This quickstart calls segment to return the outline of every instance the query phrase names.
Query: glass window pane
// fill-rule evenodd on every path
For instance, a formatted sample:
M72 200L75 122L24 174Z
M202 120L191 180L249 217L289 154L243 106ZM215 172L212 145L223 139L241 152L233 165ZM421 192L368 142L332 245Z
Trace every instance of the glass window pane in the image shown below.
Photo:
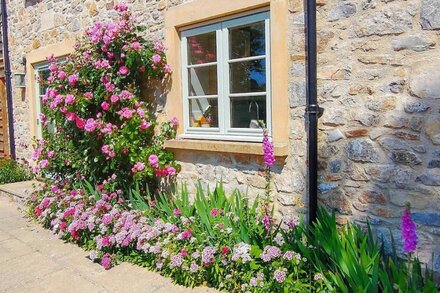
M188 71L189 93L190 96L217 95L217 65L212 65L208 66L189 68Z
M251 24L248 24L244 26L232 28L229 30L230 46L230 58L233 59L254 56L265 55L265 25L264 21L263 21Z
M231 119L231 128L260 128L257 120L262 120L266 124L266 96L252 96L250 97L231 97L230 107Z
M238 62L230 63L230 93L262 92L266 91L266 69L265 59L259 60Z
M196 99L189 99L189 127L218 127L218 103L217 98L198 98Z
M211 62L216 62L216 31L207 33L204 34L188 37L187 36L188 55L188 64L201 64Z
M50 76L50 73L49 69L43 69L38 71L39 80L42 81L47 82L48 77ZM39 89L39 93L36 94L43 95L45 94L47 89L47 85L44 85L40 83Z

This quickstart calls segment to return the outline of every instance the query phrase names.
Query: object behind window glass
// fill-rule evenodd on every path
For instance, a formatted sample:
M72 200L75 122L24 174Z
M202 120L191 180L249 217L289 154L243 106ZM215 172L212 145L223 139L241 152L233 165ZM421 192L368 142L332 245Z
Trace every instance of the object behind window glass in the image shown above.
M258 121L261 120L266 124L266 100L265 96L255 96L251 97L231 97L231 128L260 128Z

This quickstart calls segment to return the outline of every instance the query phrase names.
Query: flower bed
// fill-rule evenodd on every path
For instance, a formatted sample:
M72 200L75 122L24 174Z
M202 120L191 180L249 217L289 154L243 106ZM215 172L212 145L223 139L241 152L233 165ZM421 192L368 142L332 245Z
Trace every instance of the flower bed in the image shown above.
M132 200L135 205L144 205L143 210L135 209L125 202L121 190L111 191L111 179L101 190L94 192L85 188L75 188L63 189L55 186L43 188L32 200L31 207L33 215L62 239L76 243L91 251L92 259L98 259L106 270L120 261L128 261L160 271L164 275L171 276L176 282L188 286L205 284L229 291L242 291L279 292L284 288L291 292L320 291L324 286L322 276L304 256L294 250L294 245L287 242L289 235L293 234L299 223L294 218L284 218L278 227L272 226L268 232L261 219L258 205L249 208L246 200L237 193L229 198L225 196L221 185L212 194L203 194L201 188L194 203L190 204L185 190L176 201L170 201L170 197L162 197L155 202L142 200L139 193L133 190Z

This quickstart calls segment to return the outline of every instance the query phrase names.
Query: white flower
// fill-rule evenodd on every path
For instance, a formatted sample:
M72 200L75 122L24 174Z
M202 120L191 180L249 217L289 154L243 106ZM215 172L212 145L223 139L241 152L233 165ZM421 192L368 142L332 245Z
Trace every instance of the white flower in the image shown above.
M282 246L284 243L285 242L283 236L281 234L277 234L274 239L275 242L280 246Z

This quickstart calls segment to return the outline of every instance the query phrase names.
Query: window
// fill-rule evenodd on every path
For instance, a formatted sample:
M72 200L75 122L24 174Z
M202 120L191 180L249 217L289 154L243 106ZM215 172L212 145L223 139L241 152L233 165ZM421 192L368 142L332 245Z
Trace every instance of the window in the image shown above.
M181 31L182 74L184 137L192 138L252 141L261 141L262 130L259 126L259 120L264 121L268 129L271 130L271 97L270 74L270 24L268 11Z
M42 124L40 120L40 113L42 113L42 101L41 103L42 98L45 94L48 86L44 86L39 83L39 80L46 80L50 75L49 67L48 69L49 64L45 63L35 66L35 95L36 115L37 113L36 122L37 128L36 137L38 138L42 138Z

